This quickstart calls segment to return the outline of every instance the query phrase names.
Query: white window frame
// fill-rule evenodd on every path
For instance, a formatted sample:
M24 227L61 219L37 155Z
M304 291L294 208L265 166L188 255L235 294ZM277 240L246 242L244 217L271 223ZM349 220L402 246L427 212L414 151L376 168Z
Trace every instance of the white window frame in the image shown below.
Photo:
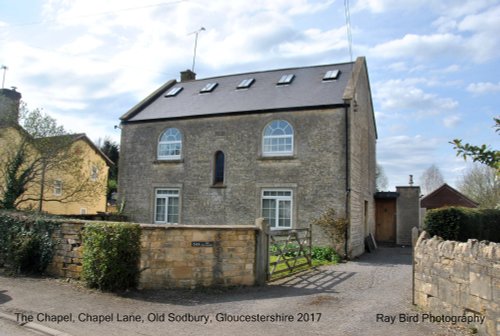
M262 189L261 194L261 214L263 217L263 199L272 199L276 201L275 216L275 223L269 223L271 230L288 230L293 228L293 213L294 215L293 206L293 190L289 189ZM283 202L290 202L290 226L278 226L279 222L279 216L280 204ZM288 192L290 195L279 195L273 196L265 195L264 196L265 192Z
M265 125L262 135L262 156L292 156L294 152L294 129L290 122L286 120L280 119L275 119ZM272 151L266 150L266 146L265 143L268 138L271 141L278 139L291 139L291 149L283 151ZM291 129L292 133L283 135L266 135L266 131L274 122L285 122Z
M157 154L157 159L160 160L177 160L181 159L182 151L182 132L177 128L173 127L169 127L162 132L158 141ZM161 152L160 147L163 145L179 145L179 154L177 155L161 155ZM177 131L179 136L179 140L168 140L162 141L162 138L169 130L173 130Z
M56 196L62 196L63 188L63 184L62 180L58 179L55 179L53 183L53 195Z
M179 222L180 216L180 190L176 188L155 188L154 215L154 224L179 224L178 222L172 223L168 221L169 214L168 209L169 198L177 198L177 217ZM165 208L164 219L166 220L161 221L157 220L158 199L165 199ZM175 192L178 194L159 194L158 191L164 191Z

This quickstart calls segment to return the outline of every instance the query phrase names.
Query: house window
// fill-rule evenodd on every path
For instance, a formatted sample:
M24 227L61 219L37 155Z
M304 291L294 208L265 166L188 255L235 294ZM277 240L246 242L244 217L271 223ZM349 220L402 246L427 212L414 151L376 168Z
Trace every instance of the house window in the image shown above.
M179 189L156 189L155 202L155 223L170 224L178 224L179 220Z
M248 78L243 80L238 84L237 89L248 89L254 83L255 79L253 78Z
M80 210L80 214L85 215L83 214L87 214L87 209L85 208L81 208Z
M293 140L294 134L292 126L288 122L284 120L274 120L265 127L263 135L263 156L284 156L293 154Z
M223 185L224 181L224 174L225 156L223 152L218 150L215 154L215 159L214 180L214 185Z
M62 194L62 181L60 180L55 180L53 184L53 195L56 196L61 196Z
M207 83L200 91L200 93L208 93L213 91L218 85L217 81L212 83Z
M290 229L292 226L292 190L262 190L262 217L266 219L272 229Z
M163 133L160 138L158 146L158 160L175 160L181 158L182 140L181 132L176 128L167 128Z
M277 83L277 85L284 85L291 84L295 76L294 74L284 74Z
M330 70L326 72L323 78L323 81L331 81L337 79L340 73L340 70L336 69L332 70Z
M174 87L168 91L165 96L166 97L174 97L183 90L183 87Z
M91 180L95 182L96 181L98 180L99 175L99 171L97 166L96 165L92 165L91 170Z

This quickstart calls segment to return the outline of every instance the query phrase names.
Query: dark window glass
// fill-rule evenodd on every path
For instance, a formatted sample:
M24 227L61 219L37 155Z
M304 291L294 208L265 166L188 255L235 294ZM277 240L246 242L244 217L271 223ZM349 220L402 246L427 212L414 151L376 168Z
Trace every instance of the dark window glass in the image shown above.
M224 182L224 165L225 161L224 154L222 151L217 151L215 155L215 167L214 184L223 184Z

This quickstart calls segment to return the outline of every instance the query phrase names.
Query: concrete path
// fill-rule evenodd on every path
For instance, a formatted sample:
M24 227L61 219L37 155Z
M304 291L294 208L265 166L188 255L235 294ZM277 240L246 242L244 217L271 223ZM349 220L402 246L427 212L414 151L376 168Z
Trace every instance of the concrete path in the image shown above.
M45 329L45 334L55 335L61 333L75 336L100 335L120 336L137 335L332 335L467 335L466 330L446 325L421 322L422 314L411 305L411 250L407 248L380 248L375 253L363 255L360 259L339 265L325 267L272 283L264 287L221 289L209 289L190 291L169 290L153 291L131 291L118 295L89 290L76 284L50 278L0 277L0 335L16 335L11 322L1 316L5 314L36 325L52 328L53 332ZM420 321L409 321L411 317Z

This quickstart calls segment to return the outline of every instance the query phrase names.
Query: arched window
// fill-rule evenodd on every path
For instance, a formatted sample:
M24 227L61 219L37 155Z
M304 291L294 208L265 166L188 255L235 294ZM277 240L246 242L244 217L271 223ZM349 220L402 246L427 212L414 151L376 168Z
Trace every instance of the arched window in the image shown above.
M157 156L159 160L173 160L181 158L182 142L182 136L180 131L176 128L167 128L163 133L160 138L158 145L158 154Z
M225 157L223 152L218 150L215 154L215 159L214 180L214 185L223 185L224 183L224 173Z
M262 151L264 156L284 156L293 154L293 142L294 132L292 127L287 121L283 120L274 120L267 125L264 130L263 137Z

